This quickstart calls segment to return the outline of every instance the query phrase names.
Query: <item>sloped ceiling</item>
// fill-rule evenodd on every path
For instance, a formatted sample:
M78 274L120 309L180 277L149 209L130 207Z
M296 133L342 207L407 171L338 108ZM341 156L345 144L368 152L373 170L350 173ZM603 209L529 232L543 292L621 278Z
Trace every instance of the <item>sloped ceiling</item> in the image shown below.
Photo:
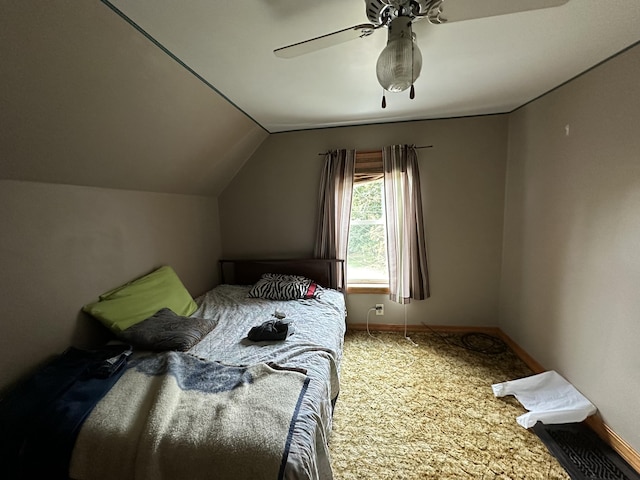
M24 2L2 1L0 19L0 125L0 178L9 179L170 193L217 196L269 133L187 71L100 1L64 1L30 0Z

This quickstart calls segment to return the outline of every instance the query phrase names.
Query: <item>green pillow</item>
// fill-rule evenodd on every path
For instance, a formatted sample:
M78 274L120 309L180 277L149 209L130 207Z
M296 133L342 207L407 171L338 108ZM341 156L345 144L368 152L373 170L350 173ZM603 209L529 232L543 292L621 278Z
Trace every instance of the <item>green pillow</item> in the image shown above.
M85 305L82 310L98 319L113 332L118 333L150 317L163 308L169 308L179 316L188 316L196 311L197 305L172 268L168 266L164 266L151 273L101 295L99 301Z

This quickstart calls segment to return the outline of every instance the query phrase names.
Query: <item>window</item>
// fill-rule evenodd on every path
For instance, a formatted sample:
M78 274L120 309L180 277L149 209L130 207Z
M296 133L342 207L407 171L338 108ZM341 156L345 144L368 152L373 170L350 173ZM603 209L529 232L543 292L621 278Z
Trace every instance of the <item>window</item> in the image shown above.
M342 258L347 260L347 293L388 293L392 301L403 304L429 297L429 284L423 221L421 193L416 148L411 145L390 145L377 152L357 152L353 149L332 150L326 153L319 198L320 211L314 254L318 258ZM360 183L372 183L356 190L355 195L356 208L352 209L355 188ZM375 275L376 269L380 274L387 269L389 277L386 285L381 275ZM385 268L383 257L377 257L375 251L389 256ZM380 235L380 227L387 227L387 234ZM342 271L336 271L336 278L342 281ZM346 234L352 225L353 231L351 236ZM355 279L368 283L355 284ZM388 216L385 220L384 211Z
M384 201L384 182L382 174L382 161L381 152L358 152L356 158L355 174L353 190L346 265L349 291L354 291L358 289L369 292L376 290L387 291L389 280L387 257L386 228Z

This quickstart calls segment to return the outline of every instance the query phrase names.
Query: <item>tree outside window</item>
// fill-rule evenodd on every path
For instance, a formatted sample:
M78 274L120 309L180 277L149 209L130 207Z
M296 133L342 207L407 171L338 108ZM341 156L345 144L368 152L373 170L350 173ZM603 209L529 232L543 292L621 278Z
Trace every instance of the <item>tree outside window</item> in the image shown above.
M347 257L347 276L349 284L388 284L387 250L386 241L386 228L384 202L384 182L382 178L371 181L355 183L353 188L352 201Z

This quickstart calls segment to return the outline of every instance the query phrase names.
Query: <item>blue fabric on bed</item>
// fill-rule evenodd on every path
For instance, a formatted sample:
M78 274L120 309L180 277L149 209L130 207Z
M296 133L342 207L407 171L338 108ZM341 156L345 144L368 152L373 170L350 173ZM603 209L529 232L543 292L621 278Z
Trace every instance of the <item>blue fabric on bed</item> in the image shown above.
M91 351L70 348L39 370L0 401L0 448L2 452L0 459L0 470L5 478L18 479L44 478L49 479L68 479L68 466L77 435L83 422L94 407L120 377L124 371L124 366L131 351L129 345L114 345Z

